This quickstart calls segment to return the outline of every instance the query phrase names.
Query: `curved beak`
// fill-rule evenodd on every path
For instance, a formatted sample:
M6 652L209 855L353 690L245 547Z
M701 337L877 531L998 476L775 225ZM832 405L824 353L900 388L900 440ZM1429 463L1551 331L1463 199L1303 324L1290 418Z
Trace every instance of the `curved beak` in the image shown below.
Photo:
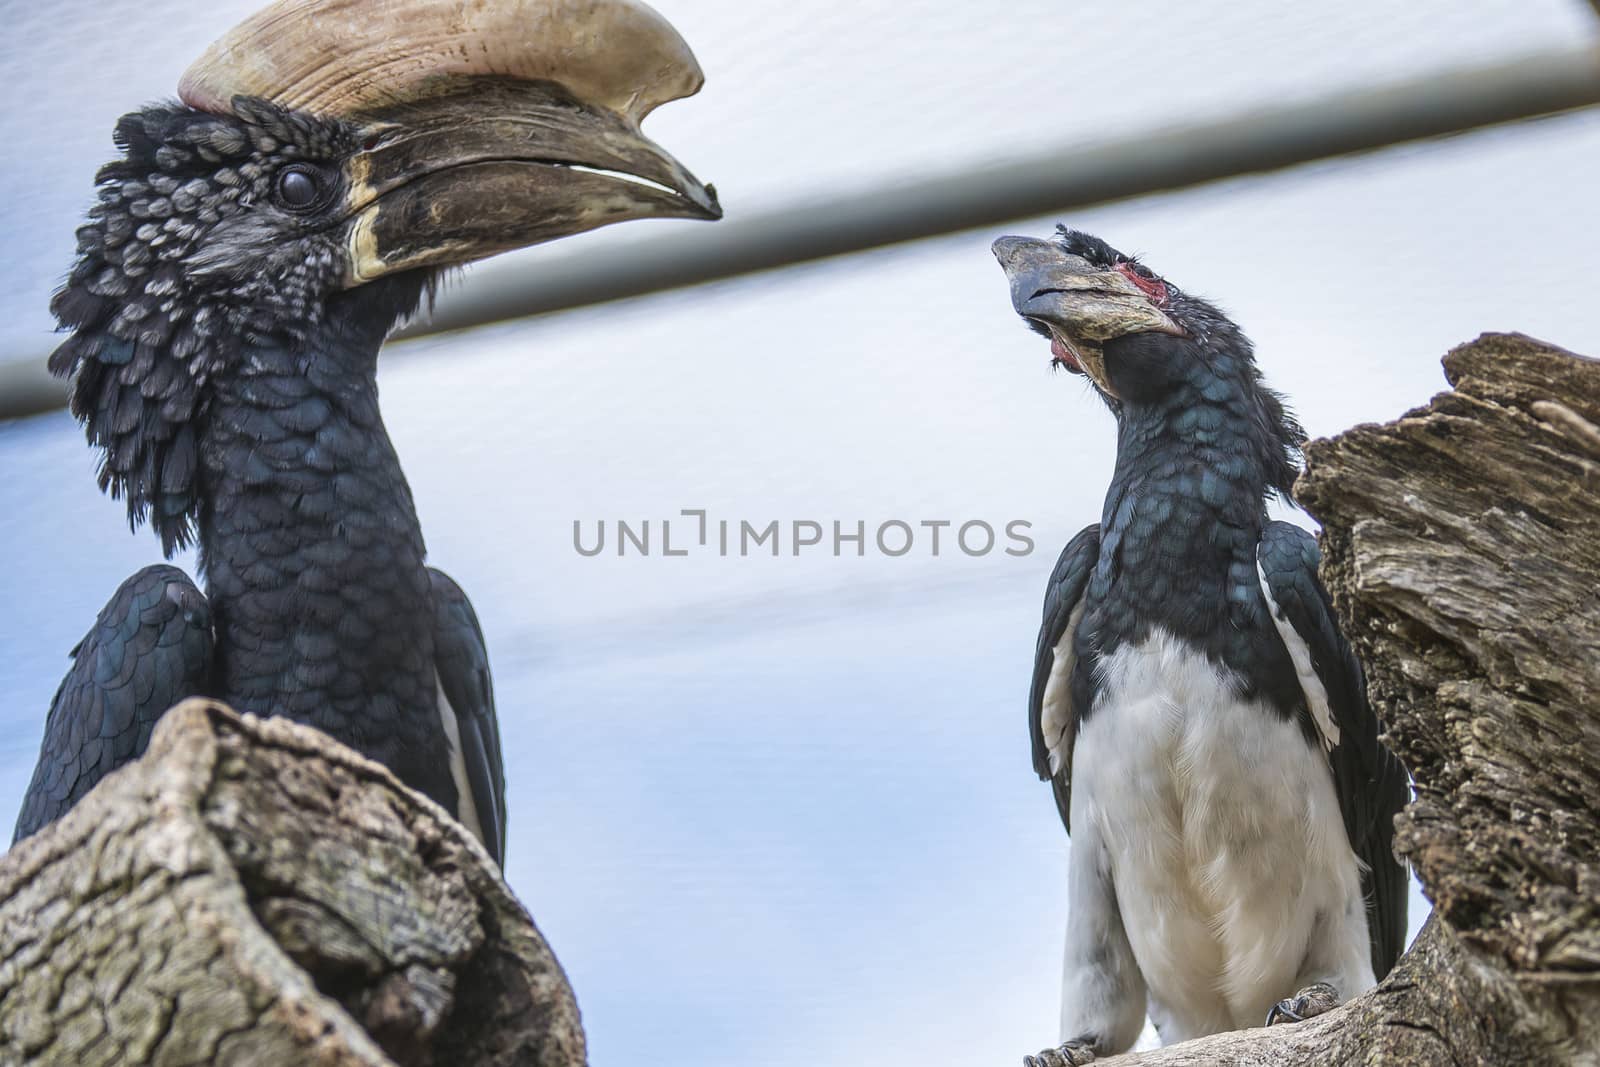
M360 147L341 162L348 287L397 271L456 265L619 221L650 217L720 219L717 193L641 132L640 123L656 106L697 93L704 78L686 43L658 13L636 0L278 0L220 38L183 76L179 95L193 108L237 113L242 100L257 98L343 126Z
M1098 267L1081 257L1067 252L1052 241L1008 235L993 242L992 251L1008 277L1012 302L1017 313L1051 335L1056 359L1074 369L1081 369L1105 389L1103 344L1118 337L1141 332L1160 332L1186 337L1185 331L1118 269Z
M521 83L496 79L470 85L453 94L390 108L362 118L360 125L368 147L347 164L349 286L359 285L398 270L456 265L625 220L655 217L715 220L723 216L714 186L706 185L618 113L577 100L553 83Z

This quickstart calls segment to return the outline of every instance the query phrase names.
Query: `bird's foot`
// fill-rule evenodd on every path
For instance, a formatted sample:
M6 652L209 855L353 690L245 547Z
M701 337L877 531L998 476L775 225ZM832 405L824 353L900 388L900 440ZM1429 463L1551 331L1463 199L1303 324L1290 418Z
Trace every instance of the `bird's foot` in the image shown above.
M1024 1067L1083 1067L1096 1059L1092 1040L1087 1038L1068 1040L1057 1047L1046 1049L1036 1055L1025 1056L1023 1060Z
M1338 1006L1340 999L1337 991L1330 983L1320 982L1303 988L1292 996L1279 1001L1269 1010L1265 1025L1269 1026L1281 1023L1302 1021L1322 1014Z

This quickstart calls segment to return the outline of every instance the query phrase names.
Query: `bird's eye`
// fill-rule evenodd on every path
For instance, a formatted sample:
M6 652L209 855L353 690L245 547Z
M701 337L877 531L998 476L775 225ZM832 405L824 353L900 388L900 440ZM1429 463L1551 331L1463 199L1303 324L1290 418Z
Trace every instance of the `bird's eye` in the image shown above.
M297 166L289 168L279 175L276 185L276 193L279 203L290 210L305 211L317 206L322 197L322 183L316 171L308 167Z

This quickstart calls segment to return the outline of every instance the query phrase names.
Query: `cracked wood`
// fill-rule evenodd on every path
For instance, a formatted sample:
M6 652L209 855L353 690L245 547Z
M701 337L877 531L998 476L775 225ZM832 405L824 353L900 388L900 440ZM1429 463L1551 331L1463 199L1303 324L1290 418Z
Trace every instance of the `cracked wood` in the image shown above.
M146 757L109 777L65 817L0 859L0 1064L88 1066L117 1063L427 1067L457 1063L570 1067L584 1062L584 1041L572 992L555 958L476 840L427 799L401 786L388 772L315 731L282 719L243 718L214 703L193 699L164 715Z

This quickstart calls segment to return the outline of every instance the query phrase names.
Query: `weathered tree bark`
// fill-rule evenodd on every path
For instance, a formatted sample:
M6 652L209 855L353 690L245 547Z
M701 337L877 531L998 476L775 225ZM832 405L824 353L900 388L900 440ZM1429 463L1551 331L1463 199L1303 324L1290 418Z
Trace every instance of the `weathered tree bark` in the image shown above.
M432 803L403 787L384 769L313 730L279 719L242 718L220 705L194 699L167 712L145 757L108 777L66 817L0 858L0 1064L86 1066L101 1064L422 1067L457 1065L572 1067L586 1060L576 1003L558 962L477 841Z
M1323 575L1367 670L1369 691L1416 786L1416 800L1398 819L1397 848L1413 865L1436 910L1414 945L1380 987L1331 1013L1304 1023L1236 1032L1103 1061L1109 1065L1542 1064L1600 1064L1600 364L1518 335L1487 335L1446 355L1445 373L1454 390L1388 424L1362 426L1312 445L1297 493L1322 524Z

